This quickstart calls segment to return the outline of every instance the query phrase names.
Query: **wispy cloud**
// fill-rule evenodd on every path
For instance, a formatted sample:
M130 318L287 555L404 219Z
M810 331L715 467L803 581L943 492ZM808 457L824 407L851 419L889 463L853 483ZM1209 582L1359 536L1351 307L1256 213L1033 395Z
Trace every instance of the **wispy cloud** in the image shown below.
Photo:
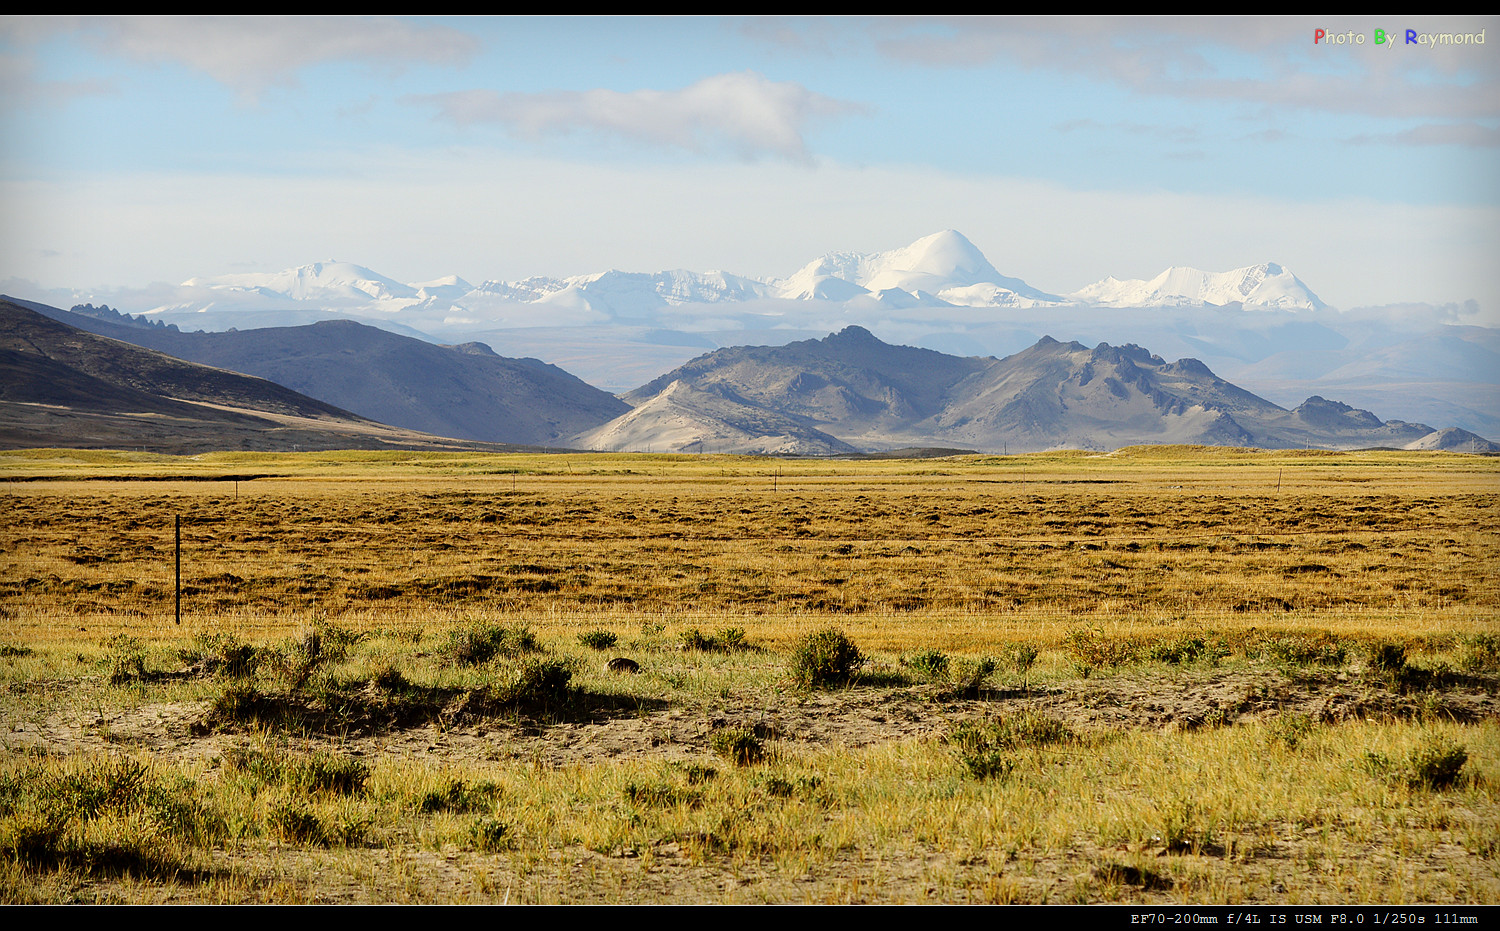
M1500 61L1484 45L1420 46L1403 42L1375 44L1372 37L1378 27L1394 38L1408 26L1420 26L1419 32L1490 32L1493 43L1500 17L1388 19L1365 17L1086 17L1006 16L1002 17L894 17L840 21L847 33L863 36L868 47L890 60L931 67L975 67L1004 64L1027 69L1080 75L1140 92L1186 98L1241 101L1310 111L1412 118L1492 119L1500 116ZM789 50L840 54L850 45L819 40L829 30L826 20L790 20L777 22L755 21L743 33ZM1363 33L1367 41L1357 45L1313 45L1316 30Z
M413 64L462 65L481 49L477 38L448 27L419 25L388 18L333 16L75 16L10 18L0 22L0 40L11 46L25 46L59 34L75 34L101 51L152 64L174 62L198 70L253 101L267 86L295 83L299 72L309 66L332 61L356 62L379 69L396 69Z
M1203 143L1203 133L1195 127L1162 125L1125 121L1100 121L1092 119L1075 119L1058 124L1054 127L1058 133L1089 132L1107 134L1123 134L1149 137L1183 145L1195 145Z
M523 137L537 137L581 131L598 132L647 144L698 152L728 150L746 159L768 154L804 161L809 155L805 134L819 123L864 111L861 105L824 96L793 82L773 82L757 72L748 71L710 76L679 90L641 90L625 92L602 89L537 93L504 93L483 89L406 98L411 103L436 106L439 117L460 126L484 123L500 124Z
M116 89L110 81L95 78L73 81L47 81L38 79L36 63L33 57L27 54L0 54L0 109L27 106L54 107L73 97L113 93Z
M1455 124L1424 124L1402 132L1379 134L1364 134L1348 139L1351 144L1388 144L1418 146L1433 146L1448 145L1478 148L1500 148L1500 128L1469 123Z

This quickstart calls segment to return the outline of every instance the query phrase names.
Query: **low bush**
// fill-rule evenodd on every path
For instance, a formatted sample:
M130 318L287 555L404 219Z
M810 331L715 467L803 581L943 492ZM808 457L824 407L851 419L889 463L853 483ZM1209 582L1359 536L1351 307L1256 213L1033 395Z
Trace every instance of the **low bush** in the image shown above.
M683 650L710 652L730 652L745 648L745 632L743 628L735 627L722 628L709 636L694 626L683 631L680 636L680 642Z
M302 792L349 796L365 794L371 772L367 764L355 758L324 752L302 755L290 755L260 748L232 747L224 753L224 762L229 771L246 777L259 786L284 786Z
M1465 746L1434 736L1421 744L1402 761L1393 760L1384 754L1367 750L1364 756L1365 766L1372 774L1413 789L1423 789L1437 791L1453 787L1461 781L1469 755Z
M293 801L283 801L274 805L267 815L267 826L272 836L282 843L301 846L331 846L334 836L318 816L300 803Z
M521 663L509 683L496 691L494 698L501 704L535 714L553 714L565 711L577 698L578 690L571 685L572 667L567 661L535 659Z
M950 731L943 741L951 747L969 774L980 780L1008 776L1016 766L1014 752L1027 748L1038 748L1077 741L1077 735L1062 721L1036 712L1025 712L992 722L962 724Z
M1260 643L1261 650L1277 661L1293 665L1320 665L1335 666L1344 664L1348 657L1348 644L1338 637L1330 634L1315 635L1292 635L1269 638Z
M1480 633L1467 638L1461 646L1459 664L1464 671L1475 674L1500 671L1500 635L1484 633Z
M1011 650L1011 662L1015 671L1025 676L1031 670L1039 656L1039 651L1033 646L1029 644L1019 644Z
M661 808L670 808L682 805L697 807L702 801L700 793L682 788L665 782L656 782L640 784L631 781L625 786L624 793L627 800L633 804L644 807Z
M209 676L228 678L245 678L253 675L263 657L261 651L229 634L208 634L200 633L195 636L188 647L178 651L179 657L197 672Z
M424 793L417 805L418 810L423 814L444 813L468 813L493 811L502 788L493 782L468 783L457 779L445 781L437 788Z
M474 849L483 852L493 852L511 847L512 839L508 824L493 818L486 817L477 819L471 826L469 836Z
M110 665L109 684L119 686L142 680L149 677L145 664L146 659L144 645L137 639L123 634L112 637L106 644L109 649L107 659Z
M1302 714L1281 714L1270 724L1269 731L1271 736L1291 750L1297 749L1312 733L1314 725L1312 717Z
M579 637L579 642L585 647L596 650L606 650L616 645L618 638L616 634L607 630L597 629L583 633Z
M449 631L447 640L439 649L440 655L447 661L459 666L475 666L482 665L497 657L512 657L540 650L540 646L531 630L523 626L514 628L489 624L473 624Z
M1372 644L1369 649L1369 662L1372 669L1389 676L1395 677L1406 665L1407 661L1405 644L1388 641Z
M974 699L979 697L984 681L998 669L998 662L990 657L983 657L977 660L956 662L950 671L951 689L949 694L959 698Z
M761 740L751 728L719 728L710 735L710 746L716 754L740 766L751 765L762 761L765 757L765 749Z
M841 630L829 628L807 635L797 642L792 655L792 670L795 683L802 688L830 688L849 684L866 660L850 639Z
M1449 788L1458 784L1468 759L1468 750L1463 746L1437 737L1424 743L1409 755L1405 769L1405 777L1410 787L1437 790Z
M900 664L922 679L929 682L943 679L949 670L949 657L941 651L930 648L903 656L900 660Z
M1162 640L1151 645L1148 652L1149 660L1175 665L1188 664L1203 661L1213 666L1229 655L1230 649L1220 640L1208 640L1195 636L1183 636L1170 640Z
M1065 647L1073 657L1077 666L1085 675L1096 669L1111 669L1133 661L1137 653L1137 645L1131 640L1123 638L1113 638L1106 636L1102 630L1085 628L1072 631L1065 640Z

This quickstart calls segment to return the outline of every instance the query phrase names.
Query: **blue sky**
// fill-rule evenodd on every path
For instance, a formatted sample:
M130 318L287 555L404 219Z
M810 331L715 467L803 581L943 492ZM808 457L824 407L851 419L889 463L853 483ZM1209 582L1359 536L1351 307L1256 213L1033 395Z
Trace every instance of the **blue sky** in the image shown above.
M1500 18L1383 17L974 18L223 18L9 17L0 19L0 206L0 277L10 290L72 288L81 293L340 259L410 282L457 274L471 281L675 267L783 276L825 251L883 251L946 227L963 231L1001 271L1052 292L1072 291L1105 276L1149 278L1172 263L1219 271L1264 261L1284 263L1334 306L1478 300L1485 322L1500 322L1500 82ZM1484 34L1484 45L1406 44L1406 32ZM1313 43L1317 28L1365 42ZM1398 41L1376 44L1377 28Z

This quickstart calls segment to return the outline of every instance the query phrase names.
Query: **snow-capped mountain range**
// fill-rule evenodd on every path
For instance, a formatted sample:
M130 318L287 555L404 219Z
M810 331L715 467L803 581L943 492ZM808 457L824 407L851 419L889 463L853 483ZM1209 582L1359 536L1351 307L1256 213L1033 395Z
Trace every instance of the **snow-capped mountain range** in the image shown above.
M1082 289L1070 296L1078 303L1117 307L1171 306L1201 304L1223 306L1238 302L1246 307L1286 310L1320 310L1327 307L1302 281L1282 266L1271 262L1216 274L1185 267L1172 267L1150 280L1119 280L1111 277Z
M1237 304L1247 309L1318 310L1327 306L1301 281L1280 265L1267 263L1220 273L1173 267L1149 281L1106 279L1069 295L1051 294L998 271L962 233L946 229L902 247L879 253L832 252L814 260L784 279L760 279L718 271L702 273L680 270L641 273L615 270L565 278L535 277L510 282L490 280L475 287L454 276L423 283L403 284L362 266L341 262L317 263L275 273L199 277L183 283L188 301L155 310L180 312L222 302L240 304L257 297L344 309L356 305L389 313L406 309L447 309L482 316L496 304L541 304L572 312L631 319L665 306L777 300L877 303L894 307L1022 308L1073 305L1128 307Z

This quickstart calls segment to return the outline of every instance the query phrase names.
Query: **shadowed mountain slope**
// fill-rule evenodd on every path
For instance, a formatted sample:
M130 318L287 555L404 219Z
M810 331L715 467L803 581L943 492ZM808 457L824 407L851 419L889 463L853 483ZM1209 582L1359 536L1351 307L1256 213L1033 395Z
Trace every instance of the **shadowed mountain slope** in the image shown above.
M774 347L729 347L703 356L621 397L636 406L679 380L703 389L713 388L747 403L804 419L810 424L838 424L840 432L873 430L903 425L936 415L945 408L957 383L986 367L986 359L952 357L932 350L886 344L861 327L851 326L823 339L801 341Z
M390 428L266 380L187 362L151 350L79 330L8 301L0 300L0 446L11 448L58 446L80 448L140 448L156 452L185 453L221 449L303 449L430 447L444 443L438 438Z
M1194 358L1170 363L1136 345L1085 347L1044 338L1030 348L1002 359L949 356L935 351L887 345L859 327L851 327L825 338L775 347L736 347L704 355L624 396L642 410L669 385L688 384L747 405L797 417L804 426L827 433L865 451L907 446L945 446L1015 452L1060 448L1109 449L1138 444L1175 443L1293 448L1307 445L1331 448L1406 445L1434 432L1428 425L1382 421L1371 413L1314 397L1291 412L1223 380ZM635 431L645 430L645 412L636 415Z
M301 326L208 333L183 333L157 327L128 326L58 310L52 316L94 333L144 346L190 361L259 376L379 422L442 436L481 441L538 445L557 444L576 433L597 426L630 409L627 404L554 366L535 360L499 357L482 343L439 346L350 321L336 320Z

